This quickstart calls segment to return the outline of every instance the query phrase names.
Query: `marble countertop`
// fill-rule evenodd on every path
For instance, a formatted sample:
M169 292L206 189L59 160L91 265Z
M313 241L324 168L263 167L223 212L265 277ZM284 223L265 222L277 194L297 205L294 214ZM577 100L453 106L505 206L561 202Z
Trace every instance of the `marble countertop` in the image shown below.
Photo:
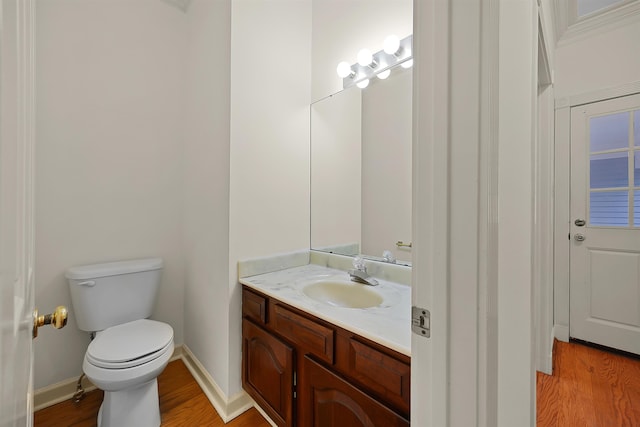
M312 264L241 278L240 283L342 328L372 340L410 357L411 349L411 324L410 320L411 304L411 287L377 278L379 285L369 289L383 296L383 303L379 306L367 308L347 308L333 306L306 296L302 291L305 286L320 280L336 280L349 281L349 274L344 271Z

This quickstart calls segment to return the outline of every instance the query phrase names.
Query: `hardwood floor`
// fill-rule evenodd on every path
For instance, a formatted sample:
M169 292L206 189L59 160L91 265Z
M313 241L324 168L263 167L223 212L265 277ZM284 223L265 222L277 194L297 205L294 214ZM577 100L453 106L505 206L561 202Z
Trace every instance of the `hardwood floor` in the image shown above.
M640 427L640 360L592 348L581 344L556 341L554 359L554 375L550 376L537 372L537 427Z
M180 359L170 363L162 374L158 378L162 427L179 426L205 426L216 427L225 425L184 364ZM78 405L69 400L36 412L34 416L34 427L92 427L97 425L97 415L102 399L103 392L98 390L90 392ZM233 420L226 426L235 427L270 427L269 423L253 408Z
M555 345L554 376L537 373L537 427L640 427L640 360L615 354L574 343L566 343L557 341ZM160 407L162 416L162 426L224 426L223 422L181 360L172 361L159 378ZM97 413L102 400L102 391L95 391L87 394L86 398L77 405L70 401L63 402L35 413L34 422L35 427L96 427ZM269 423L253 408L229 423L229 427L269 427Z

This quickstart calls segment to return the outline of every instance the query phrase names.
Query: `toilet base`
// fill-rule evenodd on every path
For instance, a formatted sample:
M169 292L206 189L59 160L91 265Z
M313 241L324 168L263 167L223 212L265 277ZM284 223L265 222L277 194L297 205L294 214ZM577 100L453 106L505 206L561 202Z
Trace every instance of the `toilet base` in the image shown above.
M157 379L153 380L133 388L116 391L105 391L103 402L100 408L98 416L98 427L159 427L161 423L158 392Z

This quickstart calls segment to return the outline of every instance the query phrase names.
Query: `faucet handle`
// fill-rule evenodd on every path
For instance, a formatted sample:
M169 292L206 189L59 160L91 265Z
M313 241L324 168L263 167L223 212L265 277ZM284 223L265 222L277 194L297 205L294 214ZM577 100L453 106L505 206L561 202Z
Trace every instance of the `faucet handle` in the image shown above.
M366 271L366 267L364 258L358 255L359 256L354 257L353 261L353 265L356 270L362 271Z
M396 258L394 257L392 252L389 250L384 250L382 256L384 261L390 263L394 263L396 262Z

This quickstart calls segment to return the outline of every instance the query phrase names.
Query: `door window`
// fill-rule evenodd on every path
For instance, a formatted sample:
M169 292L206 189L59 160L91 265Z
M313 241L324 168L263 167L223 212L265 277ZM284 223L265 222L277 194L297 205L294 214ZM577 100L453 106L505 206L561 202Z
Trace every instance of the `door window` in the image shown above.
M592 117L588 121L590 146L589 177L589 222L590 226L635 228L640 226L640 110L633 110Z

